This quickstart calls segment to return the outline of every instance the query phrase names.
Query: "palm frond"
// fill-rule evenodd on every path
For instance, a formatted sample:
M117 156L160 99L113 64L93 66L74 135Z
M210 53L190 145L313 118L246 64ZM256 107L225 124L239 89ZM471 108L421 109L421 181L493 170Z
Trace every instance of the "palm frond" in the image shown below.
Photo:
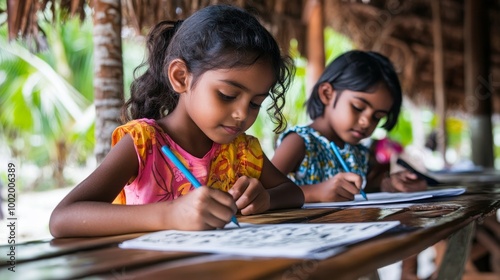
M44 85L39 88L47 88L44 92L44 99L56 101L63 106L60 109L67 112L74 119L78 119L83 116L82 109L88 106L89 102L82 97L80 93L57 73L55 72L53 68L44 61L31 53L20 45L14 46L16 43L7 44L4 42L0 41L0 49L3 51L19 58L35 69L42 79L36 80L40 83L44 83ZM25 86L32 86L29 84Z

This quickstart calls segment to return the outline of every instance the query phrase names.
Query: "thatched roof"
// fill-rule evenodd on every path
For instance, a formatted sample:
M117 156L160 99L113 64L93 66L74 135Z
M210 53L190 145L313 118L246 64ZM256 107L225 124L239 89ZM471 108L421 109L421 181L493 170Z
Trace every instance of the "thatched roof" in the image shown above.
M327 1L325 9L327 15L327 24L350 37L355 43L358 48L377 50L389 56L399 70L405 91L416 103L433 105L434 81L433 50L434 52L431 2L436 0L390 1L377 0L365 1ZM464 0L440 0L444 59L444 67L445 93L447 97L447 102L450 109L463 111L464 99L464 30ZM484 83L488 83L493 87L494 99L494 112L500 112L500 31L500 1L487 1L489 6L490 34L490 70L491 76L489 81L484 77ZM370 2L367 5L361 2Z
M401 1L383 0L323 0L325 24L351 38L355 44L356 48L379 51L391 58L400 74L405 93L419 104L434 105L433 37L431 2L436 0L405 0ZM291 37L297 39L301 53L305 54L306 42L306 24L302 19L307 0L204 0L160 0L156 1L140 0L121 0L124 25L144 34L152 24L160 20L168 19L172 20L185 18L195 11L210 4L219 3L230 3L254 12L276 37L283 48L288 48ZM440 0L444 56L444 89L449 109L464 111L464 0ZM11 36L16 37L20 30L22 35L34 35L38 44L43 44L36 22L36 10L51 7L54 2L60 3L70 14L83 15L84 0L66 0L20 1L8 0L10 15L8 19ZM489 83L493 87L494 112L500 112L500 31L500 0L483 0L488 2L489 7L491 52L491 80L484 79L485 83Z
M301 42L305 41L305 24L300 20L306 0L287 1L281 0L201 0L159 0L155 1L143 0L121 0L123 22L123 26L133 29L138 35L147 33L150 27L161 20L173 20L184 19L196 11L211 4L223 3L241 7L254 13L261 21L276 37L282 47L287 48L291 39L294 38ZM84 8L87 4L92 5L93 0L31 0L25 1L7 0L7 11L0 11L8 13L7 21L10 39L22 38L31 40L39 47L45 47L43 32L39 27L38 20L45 20L54 21L54 17L39 19L39 11L52 10L52 16L56 4L62 9L62 20L69 16L76 16L82 19L87 16Z

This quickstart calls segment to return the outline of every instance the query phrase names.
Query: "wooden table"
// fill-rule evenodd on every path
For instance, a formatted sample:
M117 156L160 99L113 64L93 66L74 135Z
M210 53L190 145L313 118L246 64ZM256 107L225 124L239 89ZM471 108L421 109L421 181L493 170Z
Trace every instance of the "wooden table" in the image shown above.
M388 208L304 209L283 210L252 216L238 216L239 222L262 223L322 223L382 221L399 220L402 226L366 241L350 246L348 250L325 260L310 260L279 258L268 258L230 257L214 254L120 249L117 245L122 241L136 237L140 234L95 238L74 238L46 240L17 244L15 254L15 264L9 264L9 246L1 246L0 279L73 279L77 278L96 279L304 279L355 279L362 276L370 275L376 278L375 270L418 253L441 240L448 239L448 247L439 274L439 279L460 279L475 225L486 217L494 214L500 207L500 185L488 185L469 187L466 194L456 197L428 200L404 207ZM14 267L15 272L10 272L9 267Z

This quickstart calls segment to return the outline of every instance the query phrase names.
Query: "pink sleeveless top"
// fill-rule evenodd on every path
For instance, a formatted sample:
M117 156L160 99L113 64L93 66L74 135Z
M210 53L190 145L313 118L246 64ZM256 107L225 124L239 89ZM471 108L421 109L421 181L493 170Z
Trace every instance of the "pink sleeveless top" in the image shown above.
M238 136L231 144L220 144L214 143L212 147L203 158L198 158L191 155L174 142L152 119L138 119L116 128L112 136L112 147L125 135L129 134L133 139L139 163L139 169L136 177L132 178L113 202L117 204L144 204L175 199L195 189L183 174L161 151L162 145L168 145L173 152L203 185L226 191L230 189L239 177L244 175L255 178L260 178L263 164L263 152L257 138L243 134Z

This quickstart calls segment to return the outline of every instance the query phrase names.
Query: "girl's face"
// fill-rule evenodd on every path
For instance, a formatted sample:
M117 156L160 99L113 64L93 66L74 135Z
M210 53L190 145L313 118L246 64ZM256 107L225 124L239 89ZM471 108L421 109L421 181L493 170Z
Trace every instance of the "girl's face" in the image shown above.
M340 95L335 105L334 105L338 92L334 90L333 98L331 98L325 108L325 116L334 132L338 138L339 142L345 142L353 145L358 144L361 140L370 136L373 132L382 118L386 117L392 106L393 102L392 96L384 84L377 84L373 92L360 92L348 90L344 90Z
M229 143L234 140L237 136L245 131L253 124L257 117L262 103L268 95L272 85L275 83L274 74L269 63L259 61L248 67L240 68L211 70L204 73L186 96L186 110L193 121L206 136L216 143Z

